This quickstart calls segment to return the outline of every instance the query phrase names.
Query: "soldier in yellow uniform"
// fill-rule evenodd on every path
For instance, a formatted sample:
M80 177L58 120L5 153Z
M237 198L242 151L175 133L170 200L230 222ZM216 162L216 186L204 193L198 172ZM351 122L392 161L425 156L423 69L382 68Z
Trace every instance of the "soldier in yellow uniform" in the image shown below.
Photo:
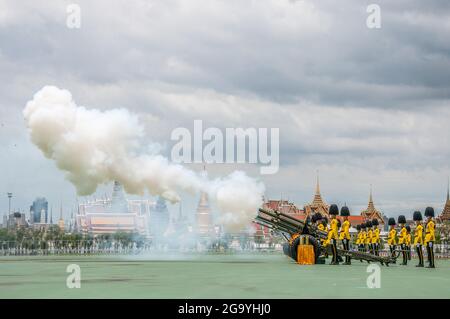
M422 215L420 211L415 211L413 215L413 220L415 221L416 225L414 235L414 244L419 260L419 264L415 266L417 267L424 267L423 250L422 251L423 239L423 232L422 219Z
M406 245L407 235L407 231L405 226L406 222L406 219L404 215L400 215L398 218L398 223L401 229L400 231L398 244L400 245L402 251L402 255L403 259L402 265L407 265L407 250Z
M355 243L356 247L358 247L358 251L361 251L360 243L361 237L361 226L359 223L356 227L357 231Z
M427 254L429 265L427 268L435 268L434 253L435 230L435 224L433 220L434 214L434 209L431 207L427 207L425 211L425 215L427 219L426 223L425 232L425 239L424 243L426 247L427 251Z
M350 216L350 212L348 207L344 205L341 209L340 215L343 219L343 222L341 226L341 230L339 239L342 241L343 249L347 251L351 250L350 249L350 235L349 231L350 227L350 223L348 220L348 216ZM350 256L345 256L345 260L344 265L349 265L351 264L351 260Z
M388 243L391 255L392 256L394 256L395 248L396 250L397 241L396 236L397 238L397 232L395 228L396 224L395 219L393 218L389 218L388 220L388 224L390 228L388 235L388 238L387 243ZM396 263L395 259L394 262L395 263Z
M337 265L339 264L338 259L337 247L338 233L338 222L336 217L339 213L339 210L337 206L338 205L332 204L329 209L329 215L331 216L330 227L328 234L328 241L331 246L332 250L333 258L331 263L329 263L333 265Z
M361 225L361 233L360 244L361 250L362 252L366 252L366 246L365 244L367 236L366 229L366 225L367 224L363 223Z
M372 241L373 234L372 227L372 223L370 220L366 222L367 234L365 243L369 252L369 253L373 254Z
M411 228L408 224L406 227L407 234L406 235L406 242L405 242L407 253L407 259L410 260L411 260L411 241L412 243L411 236Z
M379 256L380 238L380 231L378 227L379 223L380 222L376 219L373 219L372 222L373 227L372 234L372 245L373 251L376 256Z

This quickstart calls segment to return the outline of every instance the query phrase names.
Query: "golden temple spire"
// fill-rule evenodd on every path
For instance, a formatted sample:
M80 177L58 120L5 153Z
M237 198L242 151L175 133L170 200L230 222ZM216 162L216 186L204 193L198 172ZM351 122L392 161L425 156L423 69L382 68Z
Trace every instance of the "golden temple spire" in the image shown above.
M374 202L373 204L372 188L372 184L370 184L370 193L368 207L368 211L375 211Z
M320 191L319 176L319 172L317 169L316 173L317 175L316 180L317 178L316 183L316 194L320 195Z
M322 199L320 191L319 175L319 171L317 170L316 190L315 195L313 201L313 205L324 205L323 199Z

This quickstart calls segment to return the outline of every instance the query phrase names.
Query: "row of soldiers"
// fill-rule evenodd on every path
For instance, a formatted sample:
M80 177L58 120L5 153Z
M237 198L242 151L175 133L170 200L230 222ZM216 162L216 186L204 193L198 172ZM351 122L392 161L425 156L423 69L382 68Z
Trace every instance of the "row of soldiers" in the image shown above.
M434 251L435 234L434 209L431 207L427 207L424 214L426 218L425 229L425 235L424 230L422 214L419 210L413 213L413 220L415 224L413 243L419 259L419 264L415 267L424 267L423 245L425 245L427 252L428 265L427 268L435 268ZM389 227L388 244L392 255L396 249L397 245L399 245L401 249L403 262L402 265L407 265L407 261L411 259L411 245L412 241L411 236L411 229L409 225L406 225L406 219L404 215L400 215L397 220L400 229L400 233L397 232L395 218L389 218L388 223Z
M348 219L350 212L346 205L341 208L340 215L343 220L342 224L337 217L340 214L337 205L330 205L329 213L331 220L329 224L326 218L319 213L315 213L312 217L311 221L317 226L319 230L326 231L328 235L326 239L321 239L321 244L325 246L331 245L333 257L330 264L335 265L339 264L337 249L338 240L342 241L343 250L350 250L350 242L351 238L349 230L351 225ZM426 222L425 236L423 235L422 214L418 211L414 212L413 219L416 224L414 231L414 244L419 260L417 267L424 267L424 262L422 246L426 246L429 265L428 268L435 268L434 257L435 225L433 220L434 216L434 208L428 207L425 212ZM388 238L388 244L392 255L394 256L398 244L400 245L403 261L402 265L406 265L408 259L411 260L411 247L412 239L410 226L406 224L406 219L404 215L398 216L398 223L401 231L397 233L395 218L389 218L388 223L390 228ZM379 224L378 219L373 219L359 225L357 225L357 234L355 243L359 251L366 252L379 256L381 242ZM350 265L351 261L349 256L346 255L344 265Z

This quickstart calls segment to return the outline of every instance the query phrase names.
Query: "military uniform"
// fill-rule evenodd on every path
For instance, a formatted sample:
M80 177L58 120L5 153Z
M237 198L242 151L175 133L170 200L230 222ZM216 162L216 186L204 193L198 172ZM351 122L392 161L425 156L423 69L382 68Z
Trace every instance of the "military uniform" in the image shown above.
M406 236L406 240L405 242L407 253L407 259L410 260L411 260L411 242L412 244L411 235L411 229L409 225L407 226L406 227L407 232Z
M425 210L425 215L428 219L426 224L425 233L425 239L424 243L426 247L427 251L427 254L429 265L427 268L435 268L434 253L435 230L435 224L432 218L434 217L434 209L431 207L427 207L426 212Z
M331 264L335 265L339 264L338 259L337 247L338 233L338 222L336 218L333 218L330 222L330 228L328 234L328 241L331 246L332 250L333 258ZM331 205L329 209L329 214L334 217L339 214L339 211L337 205Z
M360 243L360 250L363 252L367 251L366 250L366 244L365 246L367 235L366 230L366 226L364 222L361 227L362 227Z
M372 239L372 244L373 250L375 255L379 256L380 244L380 231L378 228L378 227L373 230Z
M361 226L359 225L356 226L357 232L355 243L356 247L358 247L358 250L360 250L360 246L361 230Z
M365 242L367 249L371 254L373 254L372 239L373 238L372 223L373 222L370 221L366 222L366 226L368 230L367 229L367 234Z
M389 246L390 252L392 257L394 256L397 243L397 232L395 228L396 223L394 218L389 218L388 223L388 224L390 227L390 229L388 235L387 242ZM394 259L394 263L396 263L395 261Z
M416 223L416 227L414 233L414 246L419 259L419 264L415 266L417 267L424 267L423 250L422 251L423 239L423 227L421 223L422 219L422 215L420 211L416 211L413 215L413 219Z
M400 231L398 244L400 245L402 250L402 254L403 260L402 265L407 265L407 249L406 245L407 235L407 231L405 226L406 222L406 219L404 215L400 215L398 218L398 224L401 225L401 231Z
M350 212L347 206L343 206L341 209L341 213L340 214L344 219L344 220L341 226L341 230L339 239L342 241L343 249L347 251L351 250L350 249L350 232L349 234L350 222L348 221L348 217L350 214ZM351 260L350 256L345 256L345 265L349 265L351 264Z

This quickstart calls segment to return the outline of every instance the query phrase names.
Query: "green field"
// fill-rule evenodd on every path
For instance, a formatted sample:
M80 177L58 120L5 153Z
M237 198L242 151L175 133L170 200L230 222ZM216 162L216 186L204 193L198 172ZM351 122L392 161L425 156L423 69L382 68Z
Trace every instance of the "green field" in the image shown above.
M367 264L355 260L351 266L333 266L327 265L299 266L281 254L255 254L253 255L187 255L135 256L131 257L103 256L0 257L0 298L243 298L450 298L450 260L437 260L437 269L415 268L415 259L408 266L392 265L388 267L381 267L381 288L367 288ZM68 289L66 285L66 267L70 264L78 264L81 268L81 288Z

